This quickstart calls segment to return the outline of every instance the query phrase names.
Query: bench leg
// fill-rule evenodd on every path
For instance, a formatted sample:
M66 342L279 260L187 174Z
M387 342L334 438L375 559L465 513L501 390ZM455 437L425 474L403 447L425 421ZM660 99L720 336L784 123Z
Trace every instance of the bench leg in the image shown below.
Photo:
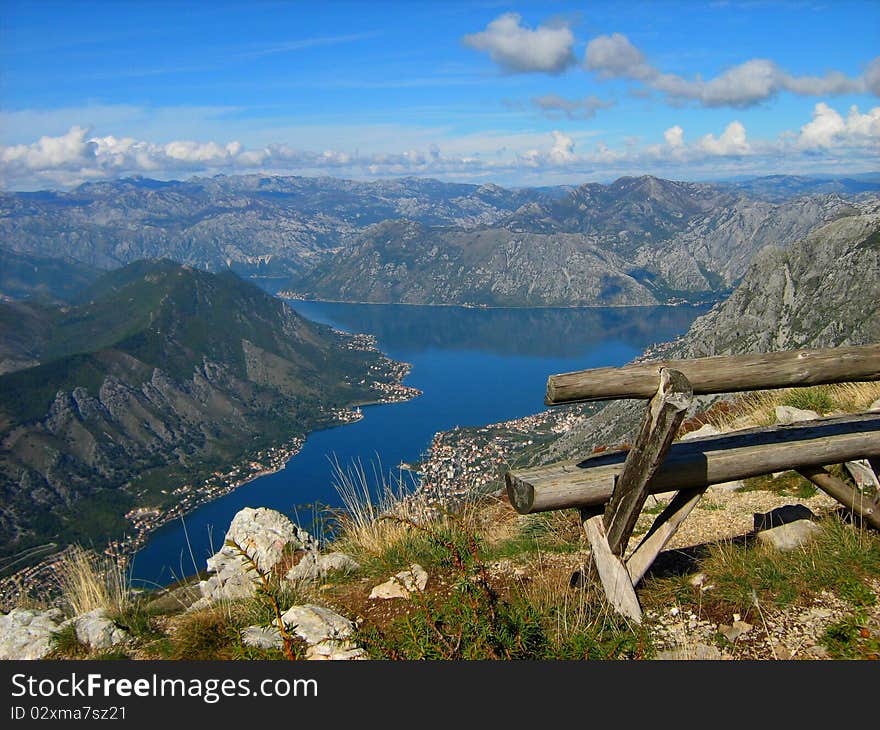
M648 404L639 433L627 456L622 470L616 482L605 512L604 518L610 549L615 555L623 557L630 537L648 494L648 484L663 462L673 440L693 400L692 386L682 373L674 369L662 368L660 372L660 383L657 392Z
M642 579L658 555L705 493L706 487L678 491L668 505L658 516L639 544L626 561L626 566L634 587Z
M619 613L636 623L641 623L642 613L630 576L622 560L612 552L608 544L603 515L584 510L581 514L586 535L591 547L592 558L608 600Z
M812 482L843 505L852 512L862 518L867 524L876 529L880 530L880 506L876 498L872 500L844 482L836 478L823 467L801 467L794 470Z

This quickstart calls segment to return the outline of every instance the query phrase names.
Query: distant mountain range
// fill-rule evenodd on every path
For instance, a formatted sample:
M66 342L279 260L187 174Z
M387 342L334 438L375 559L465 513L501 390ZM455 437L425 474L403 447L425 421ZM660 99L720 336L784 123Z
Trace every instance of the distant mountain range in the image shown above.
M779 201L807 195L834 193L844 195L855 195L866 192L875 193L880 192L880 172L844 177L833 177L782 175L765 176L733 181L731 186L752 196L774 201Z
M363 341L301 318L282 302L228 271L217 275L165 261L141 261L102 275L79 294L74 305L56 306L35 302L0 302L0 555L49 540L62 544L75 540L102 544L128 526L122 517L129 509L145 505L167 507L184 498L164 488L195 480L321 425L335 423L333 409L381 398L381 385L397 384L400 368Z
M67 257L92 268L111 269L145 258L165 257L211 271L231 268L245 275L285 277L309 267L322 253L342 247L367 226L388 219L406 218L427 225L470 226L495 223L527 202L551 199L542 192L508 190L497 186L453 184L414 178L366 183L330 178L275 177L242 175L164 182L140 178L84 184L68 192L0 193L0 243L14 252L51 257Z
M338 179L241 175L163 182L139 178L85 184L68 192L0 193L0 257L12 263L0 278L0 294L17 298L28 293L28 271L60 257L86 282L95 270L113 269L143 258L167 257L209 271L231 270L263 281L266 288L287 289L300 296L355 301L529 306L675 303L719 298L742 277L753 255L766 245L787 246L815 226L849 213L855 196L876 194L880 180L850 178L831 180L786 176L713 184L678 183L652 177L622 178L612 183L515 190L492 185L468 185L413 178L365 183ZM68 296L76 281L54 288L42 277L43 296Z

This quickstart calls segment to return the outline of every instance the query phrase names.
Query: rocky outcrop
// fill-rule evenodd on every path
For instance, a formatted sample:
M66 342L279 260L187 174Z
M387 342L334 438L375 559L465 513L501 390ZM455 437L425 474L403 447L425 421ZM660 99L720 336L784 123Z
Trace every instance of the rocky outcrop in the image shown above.
M360 568L359 563L345 553L337 552L322 554L316 549L305 553L297 564L289 570L285 576L287 580L294 582L323 580L329 574L333 572L353 572Z
M275 573L285 556L300 550L310 552L318 548L315 540L281 513L267 508L244 508L235 515L226 534L223 547L206 562L209 578L199 583L202 598L190 608L195 610L220 600L229 600L249 597L255 593L259 582L249 562L232 543L236 543L258 567L260 571L269 574Z
M108 615L105 609L97 609L78 616L74 619L76 634L78 641L93 650L104 650L128 640L128 633L116 625Z
M51 638L53 633L58 631L63 627L64 617L60 609L51 609L42 611L21 608L10 611L7 615L0 615L0 660L30 660L44 658L51 650Z
M352 622L327 608L311 604L292 606L281 617L287 628L307 643L306 659L346 660L362 658L364 652L353 643L354 626Z

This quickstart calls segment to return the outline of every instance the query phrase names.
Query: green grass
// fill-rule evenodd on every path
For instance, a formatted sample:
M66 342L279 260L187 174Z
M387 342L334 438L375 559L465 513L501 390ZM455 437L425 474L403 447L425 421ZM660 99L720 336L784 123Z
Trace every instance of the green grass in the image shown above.
M82 658L88 655L89 650L87 646L78 640L75 624L72 622L50 635L50 643L51 655L62 658Z
M828 650L831 657L835 659L880 659L880 636L876 631L872 632L866 627L867 622L864 611L859 611L826 628L822 638L822 643Z
M873 532L854 527L835 517L829 517L819 523L820 531L812 541L800 549L782 552L757 544L718 543L709 546L707 555L700 559L697 569L705 573L715 588L700 595L703 606L713 606L727 613L736 612L746 613L758 599L762 604L782 607L794 604L805 605L823 590L830 591L857 608L873 605L875 597L866 582L868 578L880 574L880 536ZM648 579L643 594L648 603L659 606L668 605L670 601L693 603L698 593L683 577L672 579Z
M812 387L792 389L787 392L782 399L782 404L800 409L815 411L821 415L830 411L834 408L834 401L831 390L829 386L814 386Z

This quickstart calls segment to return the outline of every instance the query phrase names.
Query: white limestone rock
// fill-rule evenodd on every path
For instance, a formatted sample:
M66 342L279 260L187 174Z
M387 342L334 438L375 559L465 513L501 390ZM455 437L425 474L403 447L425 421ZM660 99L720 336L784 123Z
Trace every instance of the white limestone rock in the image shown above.
M51 635L65 626L63 613L58 609L51 609L43 611L19 608L0 616L0 660L34 660L44 658L51 651Z
M689 432L680 438L681 441L691 440L715 435L719 435L722 431L707 422L698 429Z
M226 534L223 547L206 562L210 577L199 584L202 599L193 604L192 609L202 608L216 600L245 598L253 594L258 586L256 576L248 568L248 563L235 548L226 543L233 540L244 549L264 572L270 572L280 563L286 550L317 550L317 544L313 537L294 524L280 512L266 508L244 508L235 515Z
M396 574L387 581L374 587L371 592L369 598L376 599L409 598L412 593L424 591L428 578L427 572L419 564L411 564L409 568Z
M308 644L306 658L320 660L347 660L364 658L364 651L356 646L351 639L355 628L351 621L325 607L309 604L292 606L281 616L286 627Z
M94 650L104 650L128 640L128 635L126 631L115 624L107 615L105 610L99 608L76 617L74 621L78 641Z
M775 407L775 412L777 423L781 425L788 425L799 422L812 420L820 418L820 414L812 410L806 410L793 407L780 405Z
M762 543L770 546L780 551L790 551L805 545L814 538L821 528L812 521L804 519L777 526L757 533L756 537Z
M299 563L291 568L286 575L286 579L294 582L323 580L330 572L337 571L353 572L360 568L360 564L345 553L335 552L322 555L316 551L310 551L303 556Z

